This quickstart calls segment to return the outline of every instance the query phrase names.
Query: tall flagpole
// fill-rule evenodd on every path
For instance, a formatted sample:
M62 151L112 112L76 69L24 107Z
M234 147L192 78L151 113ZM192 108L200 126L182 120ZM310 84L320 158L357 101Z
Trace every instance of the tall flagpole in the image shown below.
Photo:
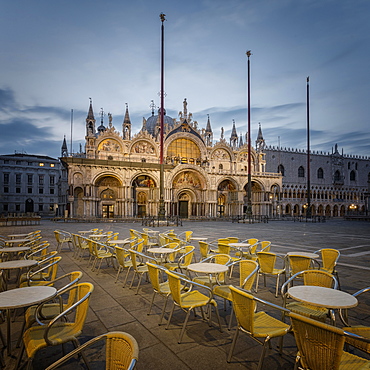
M311 207L311 198L310 179L310 127L309 123L310 119L309 112L309 77L307 77L307 204L306 217L310 217L312 216Z
M246 212L249 217L252 216L252 211L251 190L251 136L250 131L251 133L250 111L250 60L251 52L249 49L246 53L246 54L248 58L248 77L247 75L248 81L247 95L248 103L248 130L247 134L248 148L248 174L247 195L247 212Z
M161 100L160 115L160 194L158 216L159 219L164 219L165 215L164 194L164 162L163 158L164 134L164 80L164 28L165 14L161 13L160 15L161 25L161 87L160 96Z

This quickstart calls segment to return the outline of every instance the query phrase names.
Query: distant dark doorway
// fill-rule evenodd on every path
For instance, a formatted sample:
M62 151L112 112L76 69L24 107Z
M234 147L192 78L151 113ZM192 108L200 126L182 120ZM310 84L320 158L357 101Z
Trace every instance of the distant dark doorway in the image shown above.
M26 213L31 212L31 213L34 212L34 201L30 198L26 200L25 205L25 211Z
M138 217L142 218L146 216L146 205L138 205Z
M182 218L188 218L188 203L190 202L181 200L179 202L179 217Z

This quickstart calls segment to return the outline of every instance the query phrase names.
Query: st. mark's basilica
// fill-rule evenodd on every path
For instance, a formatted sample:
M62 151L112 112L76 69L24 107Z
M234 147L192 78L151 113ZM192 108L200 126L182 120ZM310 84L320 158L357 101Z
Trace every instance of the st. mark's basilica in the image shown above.
M108 128L101 123L97 128L92 102L90 102L86 123L85 152L80 155L68 156L66 143L62 147L62 161L68 169L69 195L69 212L75 217L133 217L154 216L158 214L160 185L160 114L156 115L153 108L150 118L143 119L141 130L132 136L131 122L127 105L120 133L113 125L110 113ZM164 143L163 147L164 169L164 194L165 214L184 218L204 216L208 217L227 216L243 214L247 208L248 159L248 144L242 144L234 125L230 140L226 140L222 131L220 140L213 143L213 134L209 117L205 128L199 128L197 122L192 119L192 115L188 110L185 98L182 109L177 120L164 114ZM262 134L258 137L256 149L251 149L252 198L254 214L268 214L272 212L271 196L278 198L282 188L282 176L278 173L267 173Z
M143 120L139 133L133 135L128 106L120 130L114 127L112 115L108 114L109 122L106 128L101 120L98 128L91 99L86 121L85 150L75 154L68 153L66 142L62 146L62 162L68 173L68 195L65 206L71 217L141 217L158 215L160 194L160 125L161 115L152 108L151 116ZM220 140L214 141L210 117L201 129L188 110L188 101L184 99L178 118L171 118L164 113L163 148L164 167L163 178L165 215L185 218L226 217L246 214L248 203L248 141L238 136L234 123L230 138L225 138L222 127ZM251 196L252 214L273 217L301 215L306 212L307 184L306 150L266 146L260 126L250 153L251 169ZM364 213L368 211L370 172L370 162L368 157L346 156L335 147L331 153L311 152L311 184L312 214L332 217L343 216L354 211Z

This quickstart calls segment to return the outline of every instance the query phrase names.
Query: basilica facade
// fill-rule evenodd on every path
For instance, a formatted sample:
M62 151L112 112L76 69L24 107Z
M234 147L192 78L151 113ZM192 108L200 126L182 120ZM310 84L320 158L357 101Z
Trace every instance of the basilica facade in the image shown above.
M67 207L70 217L134 217L157 216L159 209L160 187L160 114L155 114L154 107L148 119L143 118L142 126L138 134L132 135L131 122L127 105L121 131L114 128L112 115L108 114L110 120L106 128L102 121L97 128L92 102L90 101L86 122L85 151L70 156L64 143L61 160L68 172L68 200ZM230 139L225 139L222 128L220 141L213 142L213 134L209 117L204 128L200 128L188 110L186 98L177 118L171 118L164 113L163 150L164 166L163 179L165 215L185 218L234 216L244 214L247 208L248 168L248 145L239 138L234 125ZM282 191L282 174L275 172L266 172L265 147L261 131L260 130L255 147L251 146L250 159L252 214L257 215L270 215L281 211L275 207Z

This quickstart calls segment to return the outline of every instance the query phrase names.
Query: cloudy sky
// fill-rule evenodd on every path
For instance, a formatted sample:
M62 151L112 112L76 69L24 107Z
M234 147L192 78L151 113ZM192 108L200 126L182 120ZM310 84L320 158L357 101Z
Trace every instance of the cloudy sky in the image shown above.
M165 32L165 105L168 115L176 118L186 96L190 112L200 128L205 126L209 113L215 140L219 139L222 126L228 139L234 119L238 134L246 135L247 126L247 50L251 50L251 136L254 144L260 122L267 145L306 149L306 77L310 76L310 109L311 149L330 152L335 144L346 154L370 156L370 72L370 2L366 0L192 0L185 1L171 0L77 0L2 0L0 4L0 70L0 154L11 154L15 151L59 157L64 134L70 150L71 130L71 109L73 109L73 151L78 151L80 143L84 143L86 116L91 96L97 123L100 109L113 114L113 125L121 131L126 102L129 107L133 133L140 131L143 117L149 117L151 99L159 106L160 74L160 12L166 13ZM103 123L109 123L106 115Z

